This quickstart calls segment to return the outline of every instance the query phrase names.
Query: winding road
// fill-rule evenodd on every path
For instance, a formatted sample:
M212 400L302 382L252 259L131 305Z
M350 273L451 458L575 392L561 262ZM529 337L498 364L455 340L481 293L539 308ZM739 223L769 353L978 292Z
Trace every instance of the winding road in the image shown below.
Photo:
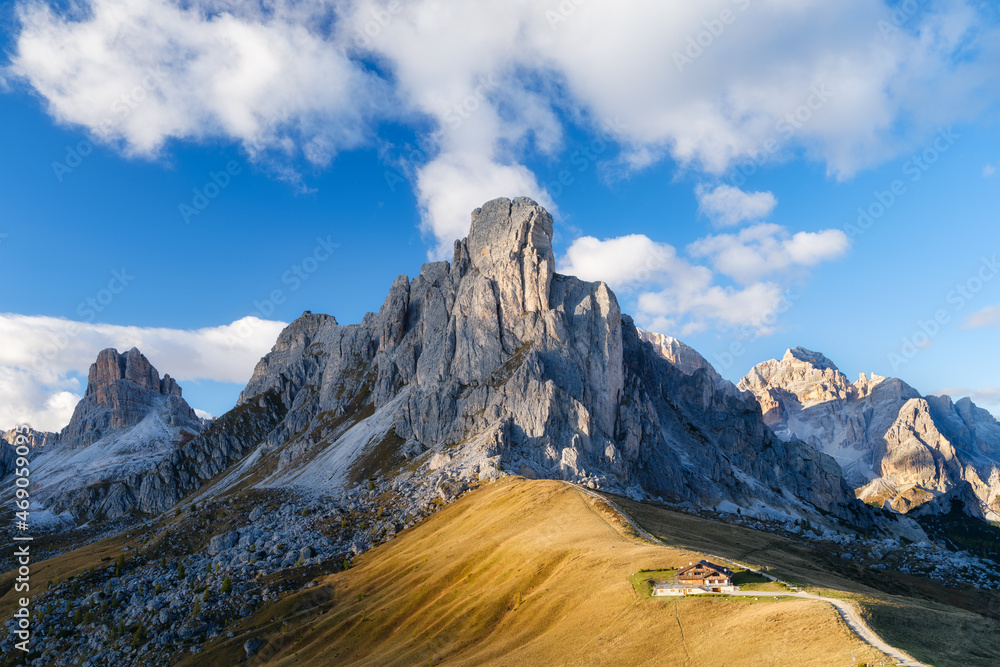
M802 591L796 587L769 574L729 559L712 554L705 554L710 558L759 574L777 583L781 583L791 588L792 592L743 591L727 595L755 597L794 597L827 602L834 606L848 626L865 642L898 661L899 667L932 667L916 660L901 650L883 641L863 620L855 607L845 600L820 596ZM581 491L594 498L603 501L625 520L641 536L652 543L662 546L669 546L640 527L630 515L609 499L588 489L580 487Z

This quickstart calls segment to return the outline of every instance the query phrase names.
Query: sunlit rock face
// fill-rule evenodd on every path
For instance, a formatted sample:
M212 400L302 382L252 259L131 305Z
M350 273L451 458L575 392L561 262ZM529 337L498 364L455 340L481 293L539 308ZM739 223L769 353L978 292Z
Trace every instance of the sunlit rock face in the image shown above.
M919 507L926 511L949 511L953 496L963 500L968 511L994 520L1000 510L1000 426L990 413L975 406L968 398L953 403L950 397L923 396L900 379L861 375L853 384L824 355L795 347L780 359L759 363L738 385L741 390L753 393L761 404L765 420L780 438L802 440L837 459L861 499L905 513Z
M814 506L855 520L858 507L833 460L807 445L779 440L762 421L757 401L723 380L699 354L671 338L637 330L607 285L553 273L552 217L529 198L492 200L473 212L469 237L455 244L453 261L425 264L418 276L396 278L379 312L367 315L360 324L341 325L332 316L307 313L290 325L256 369L240 400L252 401L263 395L279 395L288 413L266 439L267 448L281 449L282 482L314 486L346 484L366 449L360 442L383 443L382 456L404 460L425 452L429 471L471 481L509 473L566 479L591 486L713 507L725 501L744 507L769 507L793 516Z

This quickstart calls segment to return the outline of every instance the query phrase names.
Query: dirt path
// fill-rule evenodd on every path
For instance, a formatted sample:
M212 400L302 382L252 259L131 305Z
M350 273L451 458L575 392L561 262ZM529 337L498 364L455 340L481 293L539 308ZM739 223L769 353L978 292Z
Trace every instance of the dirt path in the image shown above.
M712 554L706 554L709 558L727 563L759 574L775 582L783 584L791 588L793 592L742 591L728 595L756 597L797 597L830 603L838 611L845 622L862 640L898 661L899 667L931 667L916 660L901 650L883 641L863 620L855 607L845 600L820 596L805 592L792 585L782 581L771 575L726 558ZM593 498L603 501L617 513L645 539L657 545L668 546L638 525L631 516L606 497L585 488L579 489Z

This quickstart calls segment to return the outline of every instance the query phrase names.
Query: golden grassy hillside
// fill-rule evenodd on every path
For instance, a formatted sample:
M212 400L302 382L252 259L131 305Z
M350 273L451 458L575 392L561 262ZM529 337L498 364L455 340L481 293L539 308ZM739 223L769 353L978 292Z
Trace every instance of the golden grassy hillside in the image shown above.
M317 579L318 585L298 591L231 627L236 636L219 640L181 665L232 664L244 655L242 644L257 636L267 644L249 664L298 665L751 665L848 665L853 652L859 663L887 661L885 656L858 640L828 604L792 599L715 598L655 599L638 597L629 577L641 569L670 569L701 557L697 552L644 544L607 506L565 483L508 478L470 493L392 541L361 556L353 569Z
M821 544L792 539L672 511L655 505L614 498L644 529L667 544L678 548L703 550L758 567L765 567L784 580L825 596L849 598L857 604L869 625L886 641L924 662L940 667L995 667L1000 664L1000 623L996 620L1000 597L996 591L977 589L969 585L948 587L929 579L890 570L875 570L858 563L844 560L824 549Z

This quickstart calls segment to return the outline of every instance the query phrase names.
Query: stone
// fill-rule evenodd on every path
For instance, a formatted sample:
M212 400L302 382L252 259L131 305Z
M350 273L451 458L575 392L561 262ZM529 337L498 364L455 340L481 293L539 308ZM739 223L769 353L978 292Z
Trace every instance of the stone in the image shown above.
M446 453L436 453L428 463L428 469L432 471L436 470L448 464L451 460L451 456Z
M209 555L215 556L235 546L239 539L239 532L232 530L215 536L210 539L208 550Z
M253 655L257 653L264 643L259 638L253 638L246 641L243 646L245 653L248 658Z

